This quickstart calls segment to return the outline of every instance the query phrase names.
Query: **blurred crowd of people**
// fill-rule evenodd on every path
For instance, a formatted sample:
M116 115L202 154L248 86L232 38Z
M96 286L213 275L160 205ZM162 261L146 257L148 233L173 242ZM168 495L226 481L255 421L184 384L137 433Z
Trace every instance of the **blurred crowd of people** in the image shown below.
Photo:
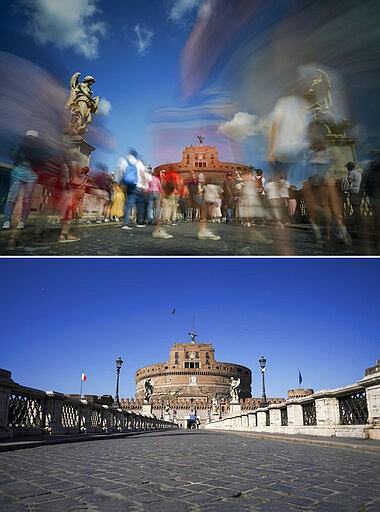
M351 243L350 231L361 230L364 193L370 209L374 233L378 231L378 163L374 163L365 175L351 161L346 164L347 176L338 182L326 171L326 163L316 150L314 160L310 160L310 172L300 191L277 169L284 170L284 166L274 167L272 175L267 179L262 169L251 168L246 172L226 173L224 181L215 182L199 179L200 175L193 171L186 179L171 169L154 172L151 167L144 164L135 150L131 149L126 158L120 158L116 170L111 174L104 167L92 170L87 166L83 166L75 155L69 151L63 152L51 158L47 153L37 131L31 130L25 133L23 141L14 149L10 186L5 207L2 230L11 230L12 214L22 191L22 204L17 229L24 229L29 215L35 184L40 183L48 192L41 215L48 216L61 226L59 242L74 242L80 239L69 231L74 223L93 222L101 223L123 222L121 229L128 230L154 225L152 237L166 239L172 238L165 228L181 222L199 222L199 239L219 240L220 236L210 230L210 223L237 224L252 228L250 238L263 243L273 243L261 231L254 230L256 225L272 224L283 230L286 224L300 222L303 208L306 212L317 242L328 240L333 236L347 244ZM93 199L92 206L92 220L85 214L85 202L89 203L89 198Z

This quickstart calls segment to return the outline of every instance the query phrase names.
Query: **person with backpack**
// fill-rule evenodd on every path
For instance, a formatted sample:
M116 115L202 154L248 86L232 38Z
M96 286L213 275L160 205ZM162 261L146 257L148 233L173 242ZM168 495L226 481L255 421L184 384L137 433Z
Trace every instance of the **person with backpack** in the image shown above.
M129 225L129 221L132 208L136 207L136 223L137 227L145 227L144 219L145 217L145 207L146 201L143 183L145 182L145 168L143 163L138 159L136 150L130 149L126 160L122 158L119 162L119 165L123 172L122 182L125 188L127 199L125 204L124 221L124 226L120 229L127 230L133 229Z

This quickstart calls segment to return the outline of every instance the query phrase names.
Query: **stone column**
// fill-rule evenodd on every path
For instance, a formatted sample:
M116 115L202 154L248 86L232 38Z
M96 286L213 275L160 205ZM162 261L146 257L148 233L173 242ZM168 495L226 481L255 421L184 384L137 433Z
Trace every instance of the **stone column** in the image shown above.
M3 438L13 437L13 433L11 431L8 427L8 417L9 406L10 386L15 384L11 378L11 372L4 369L0 369L0 439Z
M300 404L294 403L288 403L287 406L288 422L288 426L303 426L303 412L302 407Z
M315 405L316 409L316 414L317 426L335 426L339 424L339 402L337 398L333 397L328 397L318 398L316 393Z
M257 416L257 426L260 427L266 426L266 411L260 410L256 412Z
M241 429L244 430L248 430L248 414L246 413L241 415Z
M152 416L152 405L148 403L144 403L142 406L142 414L145 416Z
M103 418L102 431L106 433L111 433L112 431L112 429L110 419L110 413L109 406L105 405L103 405Z
M256 427L257 425L257 421L256 414L252 412L251 412L249 413L248 414L248 426L250 429Z
M369 368L365 370L365 377L358 382L359 385L365 387L368 412L368 421L367 434L369 438L379 440L380 438L380 360L377 360L377 364L373 367Z
M82 407L80 408L81 424L81 431L85 433L95 432L94 431L94 430L91 423L91 415L92 413L91 406L87 400L83 399L81 399Z
M232 416L241 414L241 407L240 403L231 402L229 407L230 415Z
M281 426L281 410L277 408L274 409L270 408L269 409L270 421L270 425L273 426Z
M63 420L62 416L63 410L63 405L65 398L64 394L52 391L47 391L46 394L45 417L45 425L44 430L50 434L55 435L64 434L65 430L63 426Z

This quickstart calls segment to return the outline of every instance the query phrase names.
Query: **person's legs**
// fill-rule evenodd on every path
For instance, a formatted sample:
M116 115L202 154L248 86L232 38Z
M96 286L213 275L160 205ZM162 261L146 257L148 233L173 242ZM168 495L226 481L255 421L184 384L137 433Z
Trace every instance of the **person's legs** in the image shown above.
M10 222L14 208L16 204L20 191L22 184L19 180L11 180L11 182L9 190L6 204L4 214L4 225L6 222Z
M153 221L156 222L160 219L161 213L161 198L159 193L154 193L153 196Z
M154 194L153 192L149 192L148 194L147 205L147 221L150 223L152 223L154 219L153 215L154 199Z
M134 191L129 191L127 194L127 199L125 203L124 220L124 227L128 225L131 212L132 208L136 205L136 196Z
M35 186L35 182L27 182L23 184L24 186L24 192L22 205L21 222L25 223L30 211L31 206L31 202L33 191Z
M144 224L145 212L146 202L144 193L142 191L138 190L135 194L136 194L136 221L137 225L141 225L140 226Z

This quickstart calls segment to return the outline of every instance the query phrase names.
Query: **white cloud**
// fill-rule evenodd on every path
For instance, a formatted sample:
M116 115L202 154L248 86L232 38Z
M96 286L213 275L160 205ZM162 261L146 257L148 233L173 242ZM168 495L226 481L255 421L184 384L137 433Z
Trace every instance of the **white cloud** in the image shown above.
M151 44L154 33L150 30L149 30L147 26L143 24L139 24L135 26L134 30L138 38L133 42L137 47L139 55L144 55L148 49Z
M98 106L98 114L107 116L109 115L112 108L111 103L104 97L100 99Z
M256 115L243 112L239 112L234 115L232 120L222 123L218 128L218 132L223 134L235 141L240 142L251 136L266 132L267 128L267 119L263 118L259 120L259 119Z
M99 36L104 36L106 33L106 27L104 22L100 21L93 21L93 17L101 12L97 7L97 0L21 0L20 4L25 8L24 13L27 17L28 21L26 30L39 44L43 45L48 43L52 44L61 49L72 48L75 52L88 58L96 58L99 54Z
M169 19L174 22L178 23L182 22L184 17L189 13L202 4L202 0L171 0L171 6L169 12Z

